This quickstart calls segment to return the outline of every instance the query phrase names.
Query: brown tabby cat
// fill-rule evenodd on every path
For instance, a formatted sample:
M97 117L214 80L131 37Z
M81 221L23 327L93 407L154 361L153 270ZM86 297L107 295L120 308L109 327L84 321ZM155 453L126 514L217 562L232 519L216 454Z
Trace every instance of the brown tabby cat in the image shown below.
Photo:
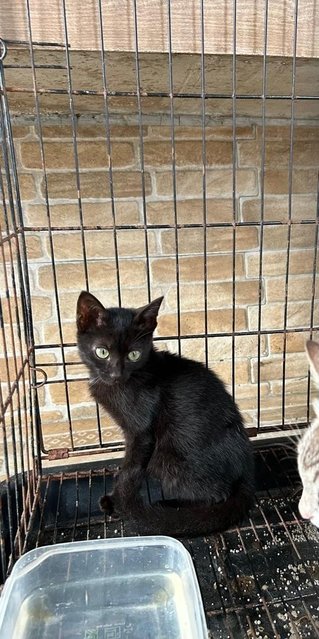
M298 444L298 468L303 486L303 490L301 498L299 502L299 510L302 517L311 521L315 526L319 528L319 401L317 398L314 403L315 417L310 426L305 432ZM309 340L306 345L306 351L310 364L311 371L314 381L319 385L319 343Z

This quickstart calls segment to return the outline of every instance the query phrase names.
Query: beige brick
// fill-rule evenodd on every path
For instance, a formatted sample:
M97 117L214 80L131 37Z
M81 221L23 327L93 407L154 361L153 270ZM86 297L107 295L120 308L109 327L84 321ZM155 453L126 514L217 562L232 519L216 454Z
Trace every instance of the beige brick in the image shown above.
M51 411L42 410L41 413L41 424L45 427L44 430L44 435L46 435L48 431L49 433L51 429L47 429L47 425L51 424L52 423L57 424L61 429L61 423L64 418L64 416L62 412L57 410L49 410Z
M6 229L5 217L4 208L1 204L0 206L0 225L2 234L5 235L6 233L5 229Z
M232 365L231 361L224 361L220 362L213 362L211 367L214 371L222 380L226 384L231 384L232 378ZM237 361L235 368L235 379L240 380L244 383L248 383L249 379L248 370L248 362L244 361Z
M20 349L20 340L18 331L18 327L16 323L15 308L13 303L11 307L13 318L13 322L4 326L3 336L5 339L6 347L8 355L15 353L21 353L21 348L23 357L27 356L26 355L26 346L21 335L22 344ZM38 331L34 327L35 339L38 339ZM4 311L6 300L2 300L2 311ZM2 339L1 337L1 347L0 352L3 352ZM8 312L7 307L5 314L8 319ZM22 317L22 311L21 314Z
M289 192L289 171L285 169L266 169L265 174L265 181L264 185L266 194L285 194ZM317 188L317 171L314 169L302 170L304 169L294 169L292 177L292 193L303 194L315 193Z
M232 282L221 282L219 283L208 283L207 289L208 309L219 308L232 307ZM179 288L182 311L199 309L204 310L204 287L196 284L181 284ZM256 303L258 299L258 281L241 281L236 283L236 306ZM166 300L172 309L174 306L176 295L175 290L170 290L166 296Z
M281 411L281 397L262 396L261 394L260 401L260 409L262 416L265 410L274 409ZM258 406L257 391L254 397L250 397L239 399L237 403L241 411L248 410L253 410L257 419Z
M83 222L84 226L100 226L113 224L112 213L112 206L110 202L82 202L82 208ZM51 226L67 227L72 226L80 226L80 214L78 204L52 204L50 207L50 214ZM115 202L115 216L117 225L130 225L137 224L140 220L139 210L137 202L122 202ZM47 214L47 210L45 205L36 204L34 205L28 205L25 214L27 225L48 227Z
M263 276L278 276L286 274L287 264L287 254L283 251L272 252L265 252L263 255ZM293 251L293 249L290 253L289 269L289 273L293 275L308 273L312 273L314 260L314 250ZM259 263L260 259L258 253L245 256L246 260L247 276L252 277L257 277L259 273Z
M8 284L7 286L7 280L9 283L10 279L12 270L11 265L7 264L10 258L10 254L8 250L6 253L6 260L2 267L0 271L0 290L3 291L10 285ZM13 298L13 293L12 291L10 297L12 296ZM1 262L2 260L2 254L1 256Z
M48 227L47 214L47 210L45 205L41 204L27 204L24 208L24 220L26 226L39 227ZM55 206L50 208L56 208Z
M268 382L272 380L281 380L283 375L283 362L282 358L272 358L267 360L261 360L260 365L260 378L262 382ZM307 374L308 366L305 356L295 353L293 354L287 354L286 359L285 378L297 378ZM253 360L252 363L252 382L257 383L257 378L258 362Z
M0 376L1 383L2 399L4 403L8 400L13 411L17 411L20 405L22 408L22 399L24 392L22 385L21 378L19 387L20 391L20 398L16 387L11 395L11 388L16 379L16 376L13 369L12 376L10 373L9 384L7 383L8 379L6 373L6 372ZM6 412L4 417L7 429L7 438L10 439L11 427L11 407ZM0 451L2 450L3 438L3 433L2 433L0 445ZM0 363L1 367L4 366ZM27 371L26 376L27 378Z
M285 413L285 423L293 422L297 421L297 422L306 420L306 409L304 405L300 406L287 406ZM263 410L261 416L261 418L264 424L271 423L280 424L282 420L282 414L281 409L277 409Z
M93 289L109 288L116 287L116 271L114 261L108 261L105 260L97 262L88 262L88 275L90 284ZM59 290L70 290L74 289L80 291L84 286L84 269L83 264L75 263L62 263L56 265L56 271ZM132 283L136 286L143 286L146 282L146 272L144 260L122 260L120 270L121 282L124 286ZM44 266L39 268L39 283L41 288L45 290L52 290L52 271L51 266Z
M310 316L310 302L294 302L288 303L287 320L287 327L290 328L305 327L309 326ZM267 304L267 306L262 306L262 329L267 329L282 328L284 324L284 304ZM251 329L257 329L258 323L258 308L248 308L249 318L249 325ZM318 303L315 306L315 317L319 310Z
M71 404L90 402L92 400L89 393L88 385L87 381L80 381L68 382L68 388L69 400ZM58 383L53 383L48 386L50 398L53 403L58 405L60 404L65 405L66 401L65 385L64 382L56 382Z
M121 259L119 263L120 280L121 286L126 287L130 286L139 287L146 285L146 265L144 260ZM93 287L101 288L104 281L103 275L100 279L97 268L90 275L90 279ZM134 296L134 288L132 294Z
M176 167L191 166L197 166L202 164L203 150L203 146L201 141L189 140L175 142L175 161ZM173 150L171 142L156 142L153 140L144 143L144 161L146 166L172 166L172 158ZM231 142L219 141L207 141L205 146L206 156L206 166L225 166L232 164L232 156L233 146Z
M7 381L9 376L9 382L12 384L16 379L18 375L20 370L24 364L23 358L19 355L17 353L15 357L8 357L7 360L4 356L0 357L0 378L2 382Z
M56 344L60 344L60 340L59 329L56 322L53 324L46 323L44 327L44 338L45 344L49 345ZM67 323L63 323L62 328L62 332L63 342L68 344L76 342L76 328L75 321Z
M107 141L107 134L105 124L101 123L91 123L78 121L76 128L76 132L77 138L102 138ZM43 138L72 138L73 132L72 122L68 124L62 124L46 125L42 126L42 134ZM139 126L131 125L111 125L110 130L110 138L134 138L139 137ZM147 132L147 127L142 127L143 136L145 136Z
M41 258L44 256L40 237L35 235L26 234L25 239L26 242L27 256L30 261ZM6 261L10 262L17 259L17 237L12 237L9 241L4 244L4 256Z
M110 125L110 132L111 138L136 138L140 139L140 127L136 125ZM148 127L142 125L141 130L143 138L147 136L148 132ZM105 138L105 131L102 136Z
M204 238L204 229L181 229L178 233L178 242L179 254L203 254ZM211 253L232 251L233 245L233 232L232 228L208 228L206 231L207 245L207 252ZM250 227L240 227L236 229L236 251L247 251L258 247L258 232L256 228ZM174 230L165 230L161 232L163 254L175 254L176 250L175 241L175 234Z
M30 126L20 125L13 124L12 128L13 136L16 139L23 138L27 136L30 132Z
M71 348L66 347L65 352L65 359L67 364L76 363L76 367L81 364L81 360L80 355L77 349L78 348L70 347Z
M223 337L209 338L208 345L209 359L210 361L227 359L232 359L232 338L227 336ZM243 336L236 336L235 341L235 361L241 358L249 358L257 354L258 350L258 339L256 335L247 335ZM261 335L261 354L264 355L267 353L266 344L266 337Z
M242 398L238 399L236 395L235 396L236 402L238 407L241 412L249 410L251 411L253 410L257 411L257 401L256 397L252 397Z
M271 396L261 398L261 410L276 408L280 410L282 409L282 397L277 395ZM306 403L306 398L305 394L301 393L297 393L293 395L289 393L285 398L285 405L286 407L290 406L299 405L303 406L305 409Z
M96 231L85 231L84 236L84 240L87 259L102 258L109 258L114 257L115 252L114 247L114 238L113 231L106 231L98 230ZM53 238L55 260L73 260L83 258L82 236L80 231L63 233L54 234L54 240ZM145 256L145 236L143 230L123 230L117 232L117 240L118 254L120 257ZM151 231L148 234L148 245L150 254L154 254L156 249L155 236ZM50 244L48 238L47 243L47 249L50 253Z
M109 176L108 171L93 171L89 172L80 172L80 182L81 196L84 198L106 198L110 197L110 193ZM113 184L115 197L142 197L142 180L140 171L113 171ZM48 173L48 188L49 198L54 198L77 199L76 175L75 172L65 172L61 173ZM145 194L150 196L151 190L151 183L149 174L145 171ZM42 179L42 194L45 196L44 184Z
M249 411L241 411L242 417L244 422L244 426L247 428L253 428L256 426L256 422L255 415L253 412Z
M22 174L20 173L19 177L19 181L20 195L22 200L32 200L37 197L35 182L33 176L29 174Z
M208 169L206 173L206 189L207 197L229 197L232 195L233 183L233 178L232 169L225 168L221 169ZM178 197L186 195L196 197L202 196L203 188L203 180L201 171L193 171L181 170L176 172L176 185ZM252 169L240 169L236 171L236 193L237 197L241 195L256 195L257 185L255 171ZM157 172L156 179L156 190L159 195L172 195L173 191L172 172Z
M293 195L291 205L291 213L293 221L315 219L316 215L316 195L314 194L297 195ZM266 197L264 201L264 221L273 221L288 222L289 210L289 197L287 195L272 197ZM260 221L261 217L261 198L245 200L242 204L242 213L243 221Z
M48 320L52 315L52 303L50 298L44 296L32 295L32 314L34 322L40 322Z
M304 393L304 402L306 406L307 391L308 387L308 375L303 375L305 376L294 379L285 379L285 397L291 396L293 402L293 397L297 394ZM283 388L282 380L276 381L271 381L271 394L276 395L282 396L282 392ZM311 387L315 397L316 395L316 389L313 383Z
M195 338L191 339L181 340L181 355L190 359L204 363L205 363L205 340L201 338ZM174 342L168 343L168 350L172 352L178 353L178 341ZM171 346L172 343L175 346Z
M46 393L45 388L44 386L37 389L37 395L40 407L45 407L46 405Z
M269 396L269 384L265 382L259 384L259 388L256 384L252 384L250 380L248 384L242 384L240 383L236 385L236 401L245 400L255 399L257 404L258 390L261 397Z
M57 360L55 354L50 353L38 352L36 354L36 368L40 368L45 371L48 378L49 379L56 377L58 374L59 370L57 365L51 365L56 364ZM37 381L43 381L44 377L40 371L37 375Z
M224 255L211 255L207 256L206 266L207 270L207 281L227 280L232 279L233 271L233 258L229 253ZM204 258L199 256L179 257L179 277L181 282L199 281L203 281L204 273ZM155 284L176 282L176 259L164 257L152 260L151 264L152 278ZM237 254L236 259L236 277L243 275L243 256Z
M26 241L27 255L29 260L38 259L42 257L43 257L42 243L41 242L40 237L39 237L35 235L28 235L30 234L26 235Z
M145 235L144 230L140 229L141 230L119 230L117 234L118 252L121 257L132 256L139 256L144 257L146 249L145 246ZM147 235L148 247L149 255L157 255L156 241L156 237L154 232L148 230Z
M17 248L18 240L17 236L13 236L3 243L3 256L1 248L1 262L4 254L4 260L7 264L6 265L6 273L9 281L10 279L11 269L10 265L13 261L17 259ZM6 285L4 284L5 278L5 271L3 268L0 274L0 283L2 289Z
M220 309L216 310L209 310L207 314L208 328L208 332L212 332L230 331L232 326L232 311L229 309ZM204 333L205 324L204 313L200 311L192 311L194 312L181 313L181 334L195 333L194 334ZM177 334L177 318L176 313L172 314L164 314L160 316L158 327L158 334L161 336ZM246 317L244 309L239 309L236 313L236 330L244 330L246 327Z
M288 333L286 336L286 352L290 353L303 352L305 351L305 344L307 339L309 339L309 333L302 333L297 332L295 333ZM274 335L269 336L270 353L282 353L284 346L284 338L283 334L274 334Z
M277 167L281 168L288 167L290 162L293 161L293 167L316 167L319 163L319 135L318 138L310 141L294 141L293 148L293 159L290 158L290 140L281 141L265 140L265 166L270 168ZM262 143L259 141L243 141L238 143L239 161L239 166L261 166L262 154Z
M121 301L123 307L133 308L137 308L145 305L148 303L146 287L140 288L129 287L129 284L126 288L121 286ZM163 289L151 286L151 299L155 299L163 294Z
M207 125L205 128L205 139L208 140L214 139L215 140L233 140L233 133L232 126L216 125L211 126ZM202 139L202 126L192 126L178 125L174 127L174 135L176 140L183 139ZM160 139L167 138L171 141L171 126L158 126L149 126L149 136L156 139ZM237 139L254 137L254 126L236 126L236 137Z
M96 431L97 427L97 411L95 403L94 404L93 399L91 404L83 406L71 406L72 428L75 430L79 430L84 428L83 419L88 420L88 424L84 423L88 431L89 430Z
M314 225L296 225L291 228L290 241L290 249L308 248L312 248L315 246L316 238L316 229ZM264 228L264 250L287 250L288 240L288 228L283 226L268 226Z
M121 286L121 299L122 307L136 308L147 304L147 293L145 286L140 288L129 288ZM68 291L67 293L60 292L59 297L59 307L61 315L63 321L75 320L76 308L77 301L79 294L79 290L75 292ZM90 290L106 307L118 307L118 294L116 288L102 291L100 287L99 290ZM156 299L156 297L160 296L160 291L155 290L152 295L152 298Z
M233 219L233 203L232 199L206 199L206 223L231 223ZM204 215L203 208L203 200L188 200L177 200L176 208L177 212L177 220L179 224L203 224ZM147 202L147 220L149 224L174 224L175 220L174 209L174 205L172 201L163 200L163 201Z
M75 156L73 142L64 141L62 145L60 142L48 142L44 144L44 158L46 169L75 169ZM109 164L106 141L97 142L87 141L77 143L77 152L79 165L80 169L93 168L107 168ZM113 143L111 148L112 166L117 167L131 166L135 163L134 150L132 144L124 142L122 143ZM40 146L38 142L28 141L21 143L21 153L22 163L25 168L34 169L42 169L42 161L40 151Z
M289 278L288 285L288 301L303 300L307 301L311 299L313 283L313 278L312 274L308 274L308 275L296 277L292 276ZM278 302L280 301L284 302L285 298L285 278L272 278L266 281L266 296L267 302ZM300 257L302 260L302 253Z
M310 140L319 139L319 126L313 126L303 125L295 122L295 125L293 131L293 140ZM290 139L291 135L291 127L288 125L283 126L281 125L269 125L265 127L265 140L277 140ZM256 131L256 138L262 138L263 130L261 126L257 126Z
M76 315L76 306L80 291L79 290L75 292L68 291L67 293L60 292L59 297L59 308L61 316L63 323L66 321L75 321ZM91 292L100 298L101 302L111 306L117 303L117 294L115 290L110 290L112 291L103 294L93 291ZM106 299L110 294L110 302Z
M68 264L57 264L56 269L57 281L59 290L65 290L74 289L79 291L86 286L85 285L84 265L81 263L72 263ZM110 282L110 286L115 285L115 277L112 262L104 263L103 265L95 262L93 267L92 263L87 265L91 273L93 268L98 279L104 278L105 282ZM51 291L54 285L53 276L53 272L51 266L41 266L38 271L39 287L47 291Z
M79 363L75 365L67 364L66 365L66 370L67 378L70 379L74 379L79 377L82 378L87 376L88 374L88 370L86 366L83 364Z
M2 305L2 313L3 323L8 325L6 328L6 338L9 337L11 321L10 316L11 313L12 320L15 324L16 320L16 305L19 316L20 321L22 321L22 315L23 317L21 300L18 295L16 299L11 288L9 288L9 298L3 296L1 301ZM5 284L1 277L1 270L5 271L2 268L0 271L0 290L5 290Z
M267 421L270 415L275 415L275 419L280 425L282 418L282 406L281 397L271 397L261 397L260 407L261 417L261 421ZM295 399L291 396L286 398L285 405L285 409L286 417L293 415L293 410L299 405L299 410L297 414L306 416L305 401L305 395L295 395ZM257 399L249 398L245 399L240 399L238 403L240 410L254 410L257 418L257 412L258 408L257 403ZM274 416L269 419L273 420Z

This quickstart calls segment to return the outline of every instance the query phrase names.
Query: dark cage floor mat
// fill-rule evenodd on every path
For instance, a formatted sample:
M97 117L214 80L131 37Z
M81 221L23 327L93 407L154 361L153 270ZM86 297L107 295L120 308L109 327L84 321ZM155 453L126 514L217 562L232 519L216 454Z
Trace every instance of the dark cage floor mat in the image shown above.
M284 446L256 449L256 461L258 488L256 505L250 516L240 527L229 530L223 534L182 540L192 557L198 577L210 636L216 639L236 639L257 637L262 639L287 638L291 639L319 637L319 531L307 522L300 520L297 507L301 489L296 467L296 460ZM43 479L35 518L27 540L27 551L35 546L77 540L135 535L135 531L127 525L125 521L109 522L98 510L98 499L109 487L111 479L108 469L94 469L87 471L57 473ZM157 486L147 485L144 490L151 501L158 498Z

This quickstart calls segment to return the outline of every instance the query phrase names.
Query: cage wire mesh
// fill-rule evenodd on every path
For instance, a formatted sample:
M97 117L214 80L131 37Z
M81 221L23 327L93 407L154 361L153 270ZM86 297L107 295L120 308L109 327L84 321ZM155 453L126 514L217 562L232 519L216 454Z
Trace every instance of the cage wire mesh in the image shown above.
M319 94L317 58L302 59L298 54L298 29L304 7L295 0L290 17L290 39L281 59L267 53L274 25L269 17L273 4L268 0L262 3L261 53L251 58L237 52L239 2L228 3L231 16L231 54L216 56L207 53L206 18L209 2L198 0L198 52L193 56L176 52L172 0L161 3L166 39L162 54L147 53L139 47L144 28L139 0L129 3L132 46L130 52L110 52L105 34L109 3L96 0L94 26L99 45L92 51L73 51L69 36L72 13L66 0L59 3L62 40L42 43L34 37L32 3L27 0L24 7L27 40L7 40L1 50L1 397L2 445L0 530L2 582L21 553L39 544L133 533L124 522L112 523L98 515L97 501L110 480L110 471L95 462L123 452L122 434L87 396L87 374L77 356L74 323L76 297L82 288L90 290L107 305L139 306L164 293L165 305L156 336L156 345L206 362L228 383L256 443L259 489L257 506L244 525L219 536L184 541L195 561L210 629L214 637L318 637L318 534L298 517L295 463L276 440L309 424L313 391L303 350L305 338L318 336L318 204Z

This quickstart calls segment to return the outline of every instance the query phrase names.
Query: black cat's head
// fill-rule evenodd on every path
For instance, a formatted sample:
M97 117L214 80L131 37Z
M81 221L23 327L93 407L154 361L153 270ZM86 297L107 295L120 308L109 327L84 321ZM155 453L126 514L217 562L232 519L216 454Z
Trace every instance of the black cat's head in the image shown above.
M77 305L77 342L82 361L88 366L92 379L101 380L107 384L122 383L127 381L132 374L144 366L152 348L152 336L157 324L157 316L163 297L158 298L147 305L138 309L116 308L106 308L90 293L82 291L79 297Z

